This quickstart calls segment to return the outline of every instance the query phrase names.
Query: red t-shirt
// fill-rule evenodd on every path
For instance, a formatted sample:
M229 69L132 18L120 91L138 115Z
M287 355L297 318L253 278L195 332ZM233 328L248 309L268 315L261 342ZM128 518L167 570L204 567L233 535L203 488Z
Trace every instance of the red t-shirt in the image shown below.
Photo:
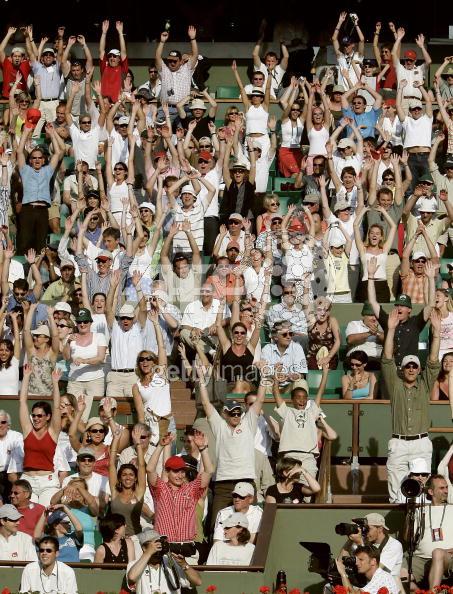
M111 98L113 102L117 101L120 93L123 79L128 71L128 61L126 57L117 67L111 67L108 63L106 56L100 61L101 83L101 92L103 96L107 96Z
M43 505L36 503L30 503L28 507L22 508L18 508L18 511L24 516L19 520L18 530L27 534L33 537L35 528L38 521L41 517L45 509Z
M17 72L20 71L22 75L22 78L17 87L22 91L27 91L27 79L31 70L30 62L26 59L20 63L19 68L16 68L12 63L8 56L1 64L3 75L3 79L2 96L8 99L12 84L14 84Z

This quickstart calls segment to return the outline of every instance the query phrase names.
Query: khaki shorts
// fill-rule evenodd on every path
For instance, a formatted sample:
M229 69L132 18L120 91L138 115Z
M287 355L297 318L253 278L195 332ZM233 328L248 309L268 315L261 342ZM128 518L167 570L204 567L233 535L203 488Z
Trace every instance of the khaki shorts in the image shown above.
M106 396L111 397L132 397L132 386L139 380L135 372L130 372L124 373L120 372L110 371L107 375L107 383Z
M67 393L72 394L77 398L79 396L85 396L85 401L86 407L82 417L82 421L87 421L90 416L91 409L94 397L103 397L105 392L105 377L100 378L87 381L69 381L67 387Z
M412 565L412 573L414 577L415 582L418 584L422 583L425 579L427 580L432 561L432 558L427 559L419 557L414 555ZM450 556L448 567L444 572L444 576L450 577L453 573L453 556ZM402 567L408 570L408 565L407 554L403 559Z
M59 219L60 217L60 206L57 204L52 204L52 205L48 210L48 219L51 220L57 218Z

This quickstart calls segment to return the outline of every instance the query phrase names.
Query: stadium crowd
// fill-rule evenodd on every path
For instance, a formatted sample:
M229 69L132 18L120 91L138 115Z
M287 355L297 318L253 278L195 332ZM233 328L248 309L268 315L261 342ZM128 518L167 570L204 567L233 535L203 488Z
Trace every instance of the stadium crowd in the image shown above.
M388 23L392 43L378 42L387 24L377 22L373 38L374 59L364 57L365 38L356 15L341 13L332 37L337 63L310 80L288 73L288 48L262 55L262 38L255 45L250 81L243 80L234 61L230 77L239 90L220 123L215 95L195 74L202 68L194 26L188 27L189 54L170 49L168 30L161 34L147 81L137 87L128 60L123 23L104 21L99 46L100 81L94 78L94 61L84 35L66 36L62 26L55 41L34 38L32 25L21 29L25 44L7 49L19 31L10 26L0 46L3 99L8 101L1 128L0 229L1 309L0 396L18 396L20 431L12 430L10 414L0 409L0 557L30 563L24 568L20 592L77 592L75 574L66 562L127 563L126 584L140 594L178 590L202 583L194 565L248 565L252 558L265 503L308 503L320 489L318 467L323 444L338 438L320 406L330 374L335 374L344 400L390 398L393 424L387 463L390 503L406 501L399 486L409 476L425 483L430 518L416 553L412 580L434 586L453 569L453 445L433 475L429 401L449 399L453 415L453 265L442 266L452 238L453 204L453 57L446 56L429 84L430 57L422 33L414 39L418 50L404 49L405 30ZM367 533L346 544L357 548L358 571L376 577L367 591L373 594L383 585L396 594L405 572L401 544L389 539L384 517L371 513ZM198 414L178 445L170 385L180 379L193 389ZM356 302L363 304L360 317L341 327L332 310ZM119 398L129 400L138 421L131 427L118 423ZM429 328L429 346L421 357L418 337ZM315 399L309 399L310 375L320 375ZM263 409L266 392L276 399L273 414ZM74 47L81 46L85 59L74 58Z

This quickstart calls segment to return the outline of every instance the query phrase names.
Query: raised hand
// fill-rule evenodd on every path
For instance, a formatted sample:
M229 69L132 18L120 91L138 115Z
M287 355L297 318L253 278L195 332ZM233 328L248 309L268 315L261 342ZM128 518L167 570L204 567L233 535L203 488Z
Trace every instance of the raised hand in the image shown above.
M167 434L161 437L159 441L159 444L164 447L171 444L174 441L175 437L172 433L167 433Z
M374 278L378 265L377 259L374 255L367 263L368 277L370 278Z
M82 413L84 412L86 408L85 397L82 395L80 395L77 399L77 411Z
M233 71L237 71L237 65L235 60L233 60L232 65L231 67Z
M434 333L434 331L438 334L440 334L442 317L440 311L434 308L433 308L430 315L430 319L433 331Z
M198 448L201 449L207 446L208 444L208 440L204 433L200 432L202 431L195 430L193 438L193 441Z
M188 36L190 40L194 40L196 37L197 30L196 29L194 26L189 26L188 29Z
M424 47L425 39L424 35L423 34L419 34L415 39L415 43L416 43L418 47L422 48Z
M397 39L402 40L405 35L405 29L403 27L399 27L396 32L397 38Z
M395 307L389 315L388 320L388 329L396 329L396 328L399 324L399 315L398 311Z
M377 22L375 26L375 33L379 35L381 30L382 24L381 22Z
M102 33L105 34L108 32L109 26L110 25L109 20L104 20L102 23Z
M65 26L59 26L57 29L57 33L58 37L62 38L64 36L65 30Z
M165 31L161 33L160 37L160 41L161 43L165 43L168 39L169 37L169 33L166 31Z

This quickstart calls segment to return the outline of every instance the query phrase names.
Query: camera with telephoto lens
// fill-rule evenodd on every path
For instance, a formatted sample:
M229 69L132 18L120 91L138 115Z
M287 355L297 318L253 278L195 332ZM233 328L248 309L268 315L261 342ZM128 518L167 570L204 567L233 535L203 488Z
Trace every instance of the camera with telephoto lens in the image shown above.
M311 542L299 542L300 545L311 553L307 570L311 573L316 573L322 576L331 587L342 584L342 579L338 570L335 558L332 554L330 547L327 543ZM358 574L356 563L356 558L353 556L343 556L342 560L349 582L356 587L363 587L367 581L365 576Z
M352 519L352 523L340 523L335 526L335 533L339 535L345 536L349 536L355 534L361 534L364 539L368 533L369 527L366 518L355 518L357 519Z

